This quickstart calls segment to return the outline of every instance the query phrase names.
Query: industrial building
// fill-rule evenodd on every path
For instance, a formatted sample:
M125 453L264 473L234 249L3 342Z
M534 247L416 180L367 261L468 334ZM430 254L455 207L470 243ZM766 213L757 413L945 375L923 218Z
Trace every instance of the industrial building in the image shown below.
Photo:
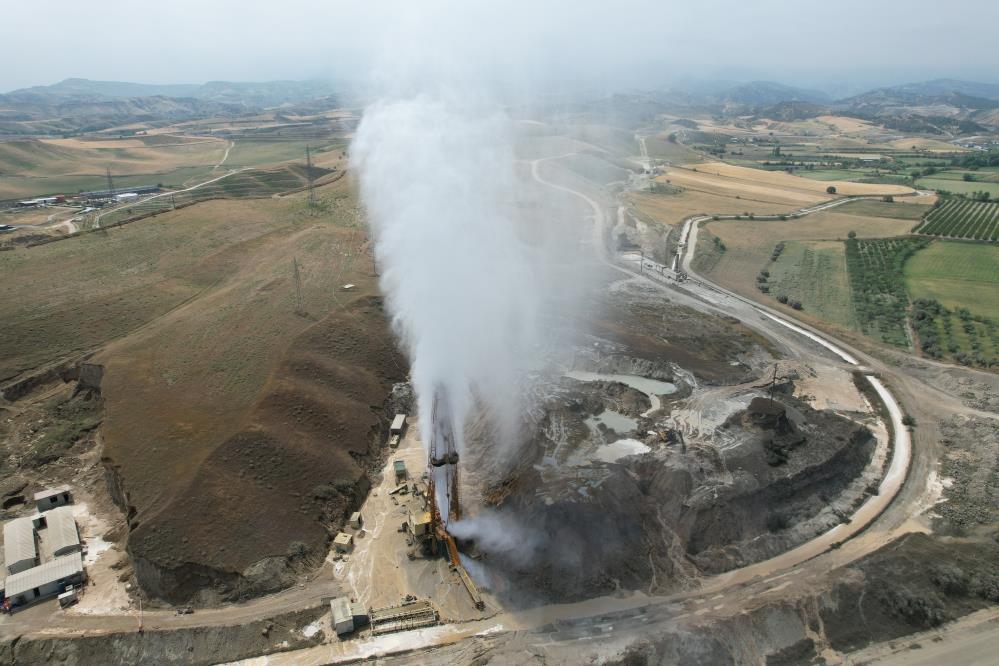
M5 582L5 594L12 609L29 604L37 600L57 596L65 591L71 586L81 585L84 580L84 569L82 556L79 552L66 556L57 558L39 566L31 568L9 576Z
M145 194L158 192L161 188L155 184L148 186L143 186L123 188L120 190L102 190L85 192L81 192L78 197L89 200L110 200L123 191L132 194Z
M23 517L7 522L4 526L3 532L4 536L4 559L8 572L13 575L35 567L38 563L38 550L35 538L35 531L31 517Z
M367 623L367 615L363 606L357 602L353 602L346 597L339 597L331 600L330 603L332 614L332 625L335 632L340 636L351 633L360 626Z
M34 499L37 511L41 513L50 509L66 505L72 503L72 494L69 485L64 485L54 488L46 489L34 494Z

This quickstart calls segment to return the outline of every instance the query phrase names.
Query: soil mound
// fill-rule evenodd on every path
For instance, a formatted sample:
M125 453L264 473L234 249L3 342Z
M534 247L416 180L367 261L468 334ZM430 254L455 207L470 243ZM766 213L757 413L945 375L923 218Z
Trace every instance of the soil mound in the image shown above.
M153 514L132 521L128 546L140 585L150 594L174 602L213 602L267 593L293 583L296 573L325 557L330 532L341 525L369 488L368 469L375 464L390 417L382 407L394 383L403 379L405 362L395 348L377 299L360 299L354 307L321 320L293 340L283 362L272 375L243 427L216 447L203 462L187 488Z

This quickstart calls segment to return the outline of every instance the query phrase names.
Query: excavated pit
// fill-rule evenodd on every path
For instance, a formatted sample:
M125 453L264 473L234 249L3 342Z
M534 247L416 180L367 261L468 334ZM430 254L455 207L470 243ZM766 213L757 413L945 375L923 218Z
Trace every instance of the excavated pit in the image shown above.
M574 351L572 365L541 380L544 404L532 412L522 448L504 470L484 454L489 429L471 427L469 461L473 479L493 479L481 494L485 505L478 514L483 525L502 525L506 539L472 539L463 544L479 580L505 603L515 606L580 600L624 589L663 593L695 586L699 578L750 564L789 550L837 524L867 495L869 484L857 481L874 466L876 420L868 415L813 409L810 396L796 396L795 372L770 389L768 384L773 358L756 337L725 320L683 312L685 321L711 330L715 337L698 362L684 368L675 341L653 333L653 309L642 301L614 323L621 335L595 338Z

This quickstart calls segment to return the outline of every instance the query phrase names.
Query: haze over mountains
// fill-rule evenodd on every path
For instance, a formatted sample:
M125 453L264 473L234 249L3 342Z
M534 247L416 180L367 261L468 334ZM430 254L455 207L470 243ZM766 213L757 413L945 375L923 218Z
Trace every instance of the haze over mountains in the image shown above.
M342 105L350 91L332 82L322 80L246 82L213 81L200 84L150 84L70 78L54 84L20 89L0 95L0 136L25 136L99 131L131 122L170 122L214 116L244 115L277 108L290 112L313 112ZM835 113L888 122L888 126L936 134L972 133L999 126L999 85L953 79L939 79L875 89L838 100L821 90L790 86L768 80L737 83L718 81L684 82L664 91L623 95L634 103L637 96L660 112L680 112L694 109L729 116L747 115L789 120Z

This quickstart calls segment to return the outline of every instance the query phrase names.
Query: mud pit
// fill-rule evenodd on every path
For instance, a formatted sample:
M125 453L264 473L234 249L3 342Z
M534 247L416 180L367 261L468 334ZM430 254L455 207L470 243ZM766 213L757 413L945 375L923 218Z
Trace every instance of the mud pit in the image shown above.
M615 300L593 327L594 336L573 350L568 366L552 371L543 381L544 407L534 410L517 464L481 493L485 505L472 521L502 527L507 539L464 543L479 581L508 606L579 600L620 590L666 593L695 586L699 578L763 560L800 544L838 524L874 490L886 456L888 435L845 372L820 360L781 360L772 398L769 390L775 357L765 341L731 320L702 314L617 285ZM488 455L478 456L472 450L465 468L496 471ZM823 392L821 379L836 378L835 394ZM472 432L470 449L485 445Z

